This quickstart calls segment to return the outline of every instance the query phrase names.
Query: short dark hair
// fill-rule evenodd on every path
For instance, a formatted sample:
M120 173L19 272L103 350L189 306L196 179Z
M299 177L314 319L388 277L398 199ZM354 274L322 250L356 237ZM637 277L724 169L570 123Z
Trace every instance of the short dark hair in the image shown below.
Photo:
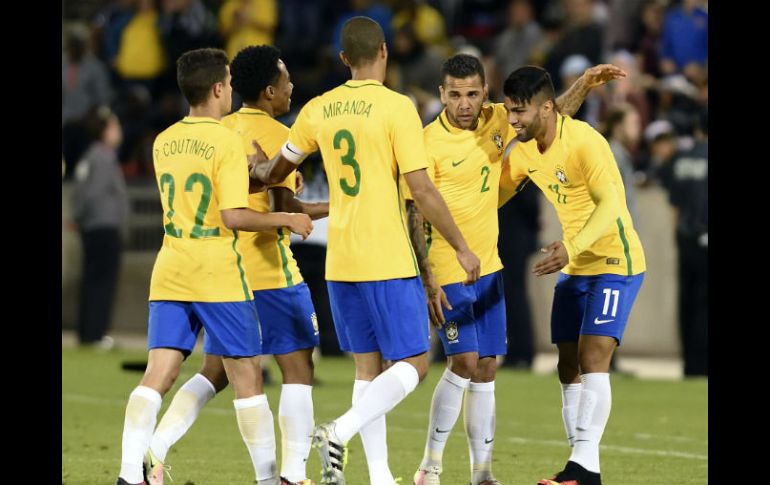
M461 79L474 76L479 75L483 84L485 84L485 74L483 66L480 60L474 56L466 54L458 54L451 57L444 62L441 69L442 81L445 80L447 75L452 77Z
M252 103L257 101L261 93L267 86L277 82L280 75L278 64L280 56L280 50L270 45L248 46L238 52L231 63L232 87L244 100Z
M503 90L506 97L515 103L520 104L529 104L534 97L542 93L549 100L555 101L555 89L550 75L545 69L534 66L526 66L515 70L509 75L504 84Z
M342 49L346 57L352 66L359 66L375 59L381 45L385 42L384 33L382 27L372 19L364 16L357 16L346 21L342 28L341 39Z
M220 49L208 48L204 48L185 52L177 61L177 80L179 87L188 103L192 106L202 105L207 100L211 87L218 82L223 82L227 73L226 67L229 63L226 52Z

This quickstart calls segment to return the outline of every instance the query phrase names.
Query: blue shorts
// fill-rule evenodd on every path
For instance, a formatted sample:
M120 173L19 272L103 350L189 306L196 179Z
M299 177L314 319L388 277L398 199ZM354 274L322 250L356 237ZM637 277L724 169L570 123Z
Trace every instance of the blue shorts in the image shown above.
M264 354L280 355L304 349L311 349L319 344L319 336L317 319L307 284L304 282L287 288L253 291L254 301L259 315L262 333L262 349Z
M429 348L429 322L426 298L420 279L415 277L411 278L364 282L327 282L333 319L341 350L355 353L380 352L385 360L399 360L426 352Z
M585 276L575 276L561 273L555 288L551 321L552 343L569 342L577 342L580 335L597 335L614 337L620 345L632 306L638 293L644 278L644 273L631 276L608 274Z
M467 352L478 352L480 358L507 354L506 325L506 313L502 273L498 271L484 276L472 285L466 287L461 283L450 284L442 287L453 310L443 309L446 322L437 332L447 356Z
M229 357L249 357L262 354L260 324L253 301L231 302L213 302L149 301L148 348L172 348L181 350L187 357L194 347L201 328L205 328L204 353Z

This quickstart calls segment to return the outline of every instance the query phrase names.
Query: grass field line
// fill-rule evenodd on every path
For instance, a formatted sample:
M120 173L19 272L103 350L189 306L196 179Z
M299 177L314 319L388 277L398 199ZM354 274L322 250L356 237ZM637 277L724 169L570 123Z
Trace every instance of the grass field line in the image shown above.
M667 450L646 449L623 446L602 444L601 449L607 451L613 451L622 453L681 458L699 460L709 460L707 455ZM100 405L105 405L123 407L127 404L125 400L102 398L79 394L66 393L61 395L63 400ZM562 440L541 440L516 436L510 436L505 439L511 442L523 444L538 444L552 446L564 447L566 443ZM205 414L228 415L234 415L234 410L208 406L200 411ZM691 438L653 435L638 433L634 435L646 439L663 439L687 441L698 441ZM425 434L425 429L388 425L388 430L419 434Z

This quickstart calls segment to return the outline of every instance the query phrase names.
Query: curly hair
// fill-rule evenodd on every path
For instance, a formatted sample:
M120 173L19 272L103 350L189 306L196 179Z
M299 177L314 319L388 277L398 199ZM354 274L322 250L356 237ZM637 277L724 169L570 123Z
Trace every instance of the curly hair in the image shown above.
M278 61L280 57L280 50L270 45L248 46L238 52L231 64L232 87L245 101L253 103L258 100L261 92L269 85L276 83L280 75L280 71L278 67Z

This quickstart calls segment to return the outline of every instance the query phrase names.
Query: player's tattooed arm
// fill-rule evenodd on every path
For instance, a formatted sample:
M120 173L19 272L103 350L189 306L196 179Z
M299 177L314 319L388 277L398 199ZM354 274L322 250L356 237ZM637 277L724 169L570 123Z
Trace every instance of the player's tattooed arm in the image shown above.
M409 230L410 240L413 247L420 271L420 275L426 292L430 320L433 325L439 328L446 322L443 314L442 305L448 309L452 309L442 288L436 281L434 276L431 271L428 259L428 250L425 238L424 223L423 217L413 200L406 200L407 223Z
M407 221L411 243L414 250L420 272L424 281L426 276L432 276L428 260L428 252L425 239L424 226L424 219L413 200L406 200Z
M627 73L618 67L611 64L601 64L587 69L580 78L573 83L568 90L556 99L557 110L561 113L568 116L573 116L578 110L591 90L611 80L625 77Z

